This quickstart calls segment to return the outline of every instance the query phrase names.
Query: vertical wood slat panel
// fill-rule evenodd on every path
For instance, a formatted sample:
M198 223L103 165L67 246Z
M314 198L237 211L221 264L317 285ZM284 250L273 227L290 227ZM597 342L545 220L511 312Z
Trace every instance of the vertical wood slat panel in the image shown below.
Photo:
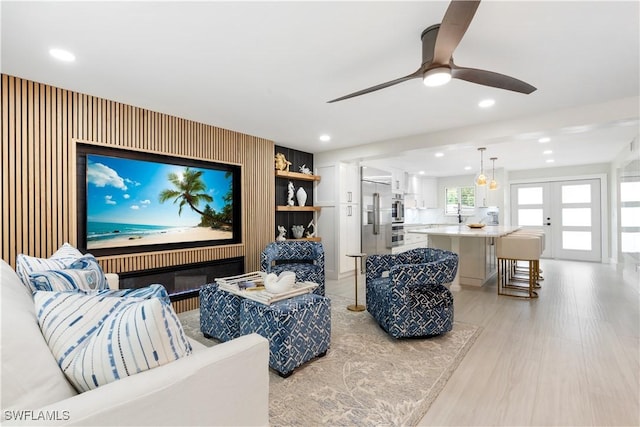
M242 165L242 244L110 257L102 257L100 261L106 271L121 272L244 256L247 270L259 269L259 253L272 238L274 215L273 178L273 142L224 129L69 91L2 74L2 193L0 197L3 213L1 245L2 258L14 267L17 253L48 257L64 242L77 243L77 225L75 167L75 141L81 140L85 142Z

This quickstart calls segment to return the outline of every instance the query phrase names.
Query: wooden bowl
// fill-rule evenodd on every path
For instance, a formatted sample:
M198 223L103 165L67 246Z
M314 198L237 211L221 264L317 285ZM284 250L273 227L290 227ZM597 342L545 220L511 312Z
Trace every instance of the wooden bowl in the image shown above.
M467 224L468 227L474 229L480 229L485 227L485 224L479 223L474 223L470 224Z

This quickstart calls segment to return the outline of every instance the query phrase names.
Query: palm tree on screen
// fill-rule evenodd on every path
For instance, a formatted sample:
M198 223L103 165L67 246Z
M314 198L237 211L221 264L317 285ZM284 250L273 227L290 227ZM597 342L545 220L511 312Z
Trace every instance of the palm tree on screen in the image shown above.
M213 197L206 193L206 186L201 177L204 171L195 171L187 167L181 175L174 173L170 173L167 178L176 189L164 189L159 196L160 203L173 199L174 204L179 203L179 209L178 213L180 216L184 206L188 205L192 210L205 217L210 217L210 215L197 208L201 202L213 202Z

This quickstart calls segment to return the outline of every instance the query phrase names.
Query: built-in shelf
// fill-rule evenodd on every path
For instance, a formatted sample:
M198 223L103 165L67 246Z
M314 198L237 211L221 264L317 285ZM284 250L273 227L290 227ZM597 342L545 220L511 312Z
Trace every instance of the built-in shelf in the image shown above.
M318 206L277 206L275 211L286 212L314 212L319 211L322 209Z
M283 178L299 180L312 181L319 181L321 177L318 175L312 175L295 172L290 172L278 170L275 170L275 176L279 178Z

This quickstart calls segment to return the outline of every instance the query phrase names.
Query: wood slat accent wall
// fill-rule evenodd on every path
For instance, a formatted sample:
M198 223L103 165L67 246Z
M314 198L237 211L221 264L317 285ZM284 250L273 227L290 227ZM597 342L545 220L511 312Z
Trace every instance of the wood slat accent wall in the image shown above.
M2 74L1 86L2 100L1 109L2 145L0 149L2 182L0 200L3 219L0 240L2 258L15 268L16 255L22 253L39 257L49 257L64 241L76 245L77 237L75 170L75 145L78 141L134 150L242 165L242 207L243 239L241 244L103 257L99 259L106 272L126 272L234 257L245 256L245 266L248 271L259 269L260 252L273 238L274 219L273 142L268 140L119 103Z

